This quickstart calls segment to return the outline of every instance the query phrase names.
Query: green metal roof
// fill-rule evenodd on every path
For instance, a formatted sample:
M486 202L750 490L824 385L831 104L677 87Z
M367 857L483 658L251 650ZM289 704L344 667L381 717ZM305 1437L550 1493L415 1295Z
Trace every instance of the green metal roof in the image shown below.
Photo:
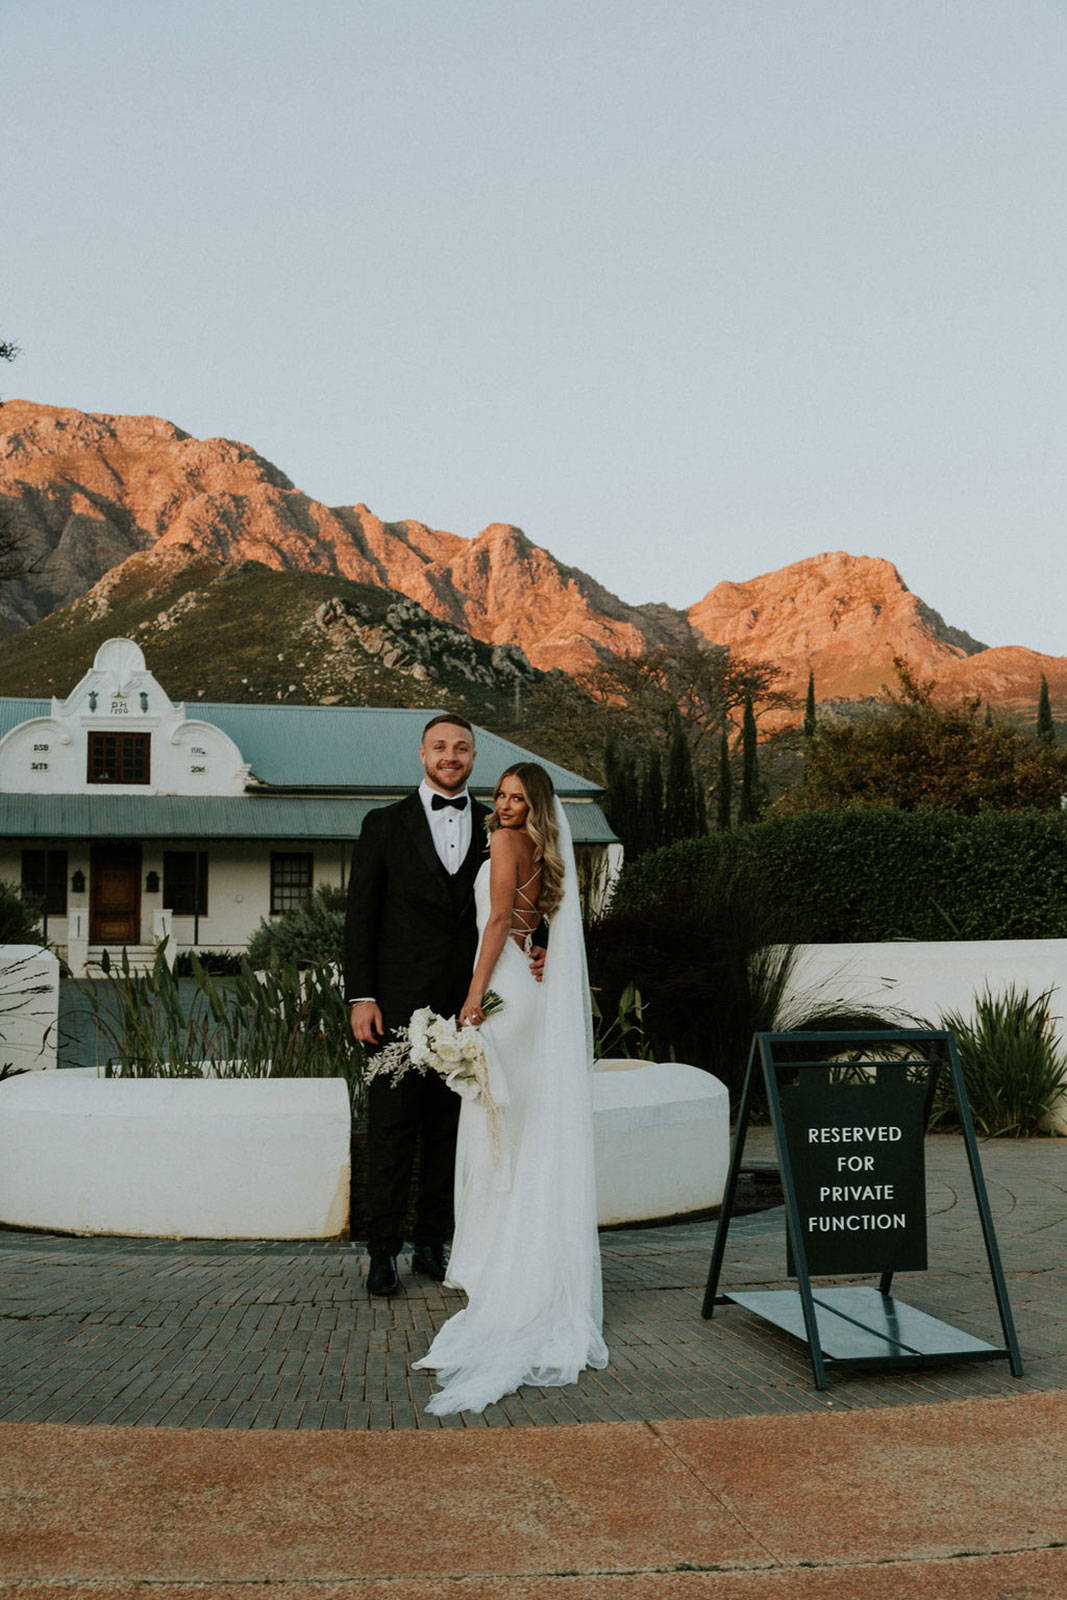
M21 723L34 718L49 716L51 712L51 700L43 700L0 697L0 738Z
M352 789L368 793L399 794L415 786L421 776L417 753L424 725L434 713L425 709L267 705L187 702L187 716L218 726L235 741L256 780L270 786L295 789ZM471 785L480 792L489 792L504 768L520 760L536 760L545 765L560 795L594 797L602 791L598 785L506 739L478 727L476 763ZM51 701L0 697L0 737L25 720L50 715Z
M80 793L65 795L0 794L0 838L39 839L223 839L307 841L348 840L358 835L367 812L389 802L385 799L254 795L227 797L136 796ZM616 839L598 806L586 801L564 801L576 843L609 843Z
M417 753L423 728L434 713L425 709L215 704L189 704L187 713L218 726L236 742L256 778L269 785L304 788L348 787L397 793L415 786L421 775ZM559 794L594 796L602 791L598 785L506 739L478 727L476 736L477 756L471 786L480 791L491 789L504 768L520 759L536 760L546 767Z

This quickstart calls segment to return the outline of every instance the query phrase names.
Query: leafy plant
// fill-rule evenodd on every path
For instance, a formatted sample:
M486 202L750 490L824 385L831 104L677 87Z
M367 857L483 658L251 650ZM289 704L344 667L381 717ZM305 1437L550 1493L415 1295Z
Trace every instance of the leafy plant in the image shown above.
M42 904L31 897L25 897L16 885L0 881L0 945L17 944L41 945L41 918Z
M935 1026L954 1033L971 1114L979 1131L987 1135L1026 1135L1037 1130L1064 1088L1067 1059L1059 1046L1050 1011L1051 989L1034 996L1012 985L998 994L987 988L976 997L973 1016L967 1017L957 1011L944 1012ZM941 1081L932 1120L951 1121L957 1111L951 1085Z
M650 1060L655 1059L654 1051L645 1024L645 1005L640 992L631 982L624 988L617 1001L613 1012L606 1014L602 1011L597 990L591 990L591 1001L594 1031L594 1052L598 1060L616 1058Z
M321 885L301 904L284 913L273 922L261 921L248 946L248 960L254 968L268 968L278 964L293 963L301 967L312 967L336 962L341 952L346 898L344 890L328 885Z

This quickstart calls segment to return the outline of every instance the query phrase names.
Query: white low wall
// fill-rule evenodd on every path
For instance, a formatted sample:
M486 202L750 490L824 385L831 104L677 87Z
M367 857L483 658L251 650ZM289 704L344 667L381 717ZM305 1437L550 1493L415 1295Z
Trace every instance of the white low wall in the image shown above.
M0 945L0 1066L9 1063L20 1071L54 1068L56 1062L59 988L59 962L52 952L35 945Z
M607 1060L598 1062L593 1082L595 1158L599 1223L606 1224L655 1219L713 1207L721 1203L729 1163L729 1101L727 1088L715 1077L687 1064Z
M940 1014L949 1009L971 1013L976 996L987 987L996 992L1012 984L1036 994L1052 989L1051 1005L1061 1044L1067 1051L1067 940L1003 940L807 945L801 952L791 986L791 995L845 1001L895 1010L935 1024ZM1049 1119L1053 1131L1067 1135L1067 1092ZM914 1025L903 1019L899 1026Z
M348 1232L350 1170L350 1117L347 1087L342 1079L156 1080L103 1079L92 1069L27 1074L0 1083L0 1224L88 1234L213 1238L332 1238Z

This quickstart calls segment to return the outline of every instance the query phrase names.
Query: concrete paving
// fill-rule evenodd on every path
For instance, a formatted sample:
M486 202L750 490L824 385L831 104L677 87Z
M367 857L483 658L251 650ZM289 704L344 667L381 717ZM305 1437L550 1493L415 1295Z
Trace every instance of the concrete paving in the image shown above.
M376 1596L417 1600L727 1597L793 1600L913 1596L1053 1600L1067 1598L1067 1143L1035 1140L987 1142L982 1155L1027 1370L1014 1380L1005 1361L910 1371L832 1372L828 1391L814 1391L805 1348L734 1306L700 1319L713 1223L603 1234L610 1368L565 1391L524 1390L478 1417L431 1419L422 1412L429 1383L409 1365L459 1299L410 1276L394 1302L367 1299L362 1252L355 1245L229 1245L0 1235L0 1595L217 1596L262 1583L280 1597ZM929 1138L930 1271L897 1279L899 1297L998 1345L1001 1336L959 1139ZM782 1212L734 1221L722 1287L786 1286ZM761 1129L747 1154L771 1155Z

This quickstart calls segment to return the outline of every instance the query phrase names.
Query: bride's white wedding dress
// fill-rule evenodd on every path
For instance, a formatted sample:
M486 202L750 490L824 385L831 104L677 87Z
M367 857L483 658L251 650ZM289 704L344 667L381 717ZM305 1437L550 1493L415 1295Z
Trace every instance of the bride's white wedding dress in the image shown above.
M455 1234L447 1282L466 1291L469 1303L443 1326L417 1368L436 1368L439 1387L426 1408L433 1414L479 1410L524 1384L558 1386L575 1382L583 1367L605 1367L609 1356L601 1333L602 1301L593 1158L591 1083L592 1046L584 952L570 832L564 833L565 896L552 921L543 984L533 980L526 955L509 936L489 984L505 1004L481 1026L496 1100L504 1102L494 1127L482 1103L465 1097L461 1110L457 1149ZM475 888L479 931L484 930L489 911L489 863L480 869Z

